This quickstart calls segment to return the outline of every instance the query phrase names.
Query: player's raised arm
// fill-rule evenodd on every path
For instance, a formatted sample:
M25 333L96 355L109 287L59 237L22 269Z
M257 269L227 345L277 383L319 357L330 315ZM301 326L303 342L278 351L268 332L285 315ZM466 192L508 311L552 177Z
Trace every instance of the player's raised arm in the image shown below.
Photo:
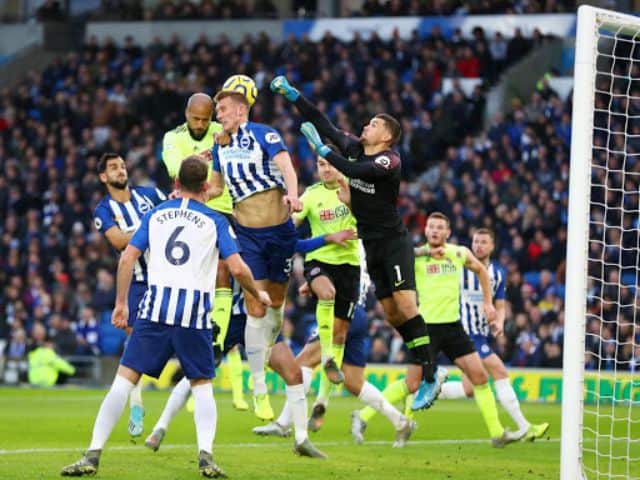
M380 178L392 175L395 168L399 168L400 162L397 155L387 152L378 156L372 161L351 162L344 157L337 153L332 151L328 146L323 143L317 130L314 125L309 122L304 122L301 127L301 131L307 139L316 153L327 160L338 170L349 178L356 178L371 181Z
M339 129L314 105L294 87L290 85L285 76L278 76L272 80L270 87L273 92L282 95L296 106L303 117L308 121L314 124L322 136L326 137L333 143L343 152L347 152L354 148L360 148L359 140Z
M467 247L461 247L465 255L465 267L474 272L478 277L483 294L483 306L489 323L493 323L496 319L496 310L493 304L492 297L492 291L490 277L487 269L473 254Z

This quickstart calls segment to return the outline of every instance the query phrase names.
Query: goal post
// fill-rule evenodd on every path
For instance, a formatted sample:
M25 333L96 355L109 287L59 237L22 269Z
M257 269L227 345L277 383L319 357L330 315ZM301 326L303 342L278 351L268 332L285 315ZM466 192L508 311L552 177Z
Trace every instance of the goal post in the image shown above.
M561 480L600 479L640 479L640 404L633 390L639 386L637 377L631 376L629 391L617 388L623 378L628 378L640 351L636 339L640 333L639 292L640 239L638 232L640 181L640 83L640 18L582 5L578 11L575 58L568 215L561 439ZM588 358L596 380L585 383L585 362ZM604 378L613 382L615 393L602 392L600 387ZM585 395L590 403L585 405Z

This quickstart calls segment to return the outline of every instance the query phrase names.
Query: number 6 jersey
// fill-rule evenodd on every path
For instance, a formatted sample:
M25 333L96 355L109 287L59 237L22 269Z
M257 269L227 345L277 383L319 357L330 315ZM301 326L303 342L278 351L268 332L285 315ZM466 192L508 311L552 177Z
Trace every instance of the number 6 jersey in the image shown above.
M143 251L149 248L148 275L148 288L138 310L138 319L184 327L200 329L210 328L209 315L212 310L218 260L239 252L233 229L223 215L192 199L174 199L164 203L145 215L130 244Z

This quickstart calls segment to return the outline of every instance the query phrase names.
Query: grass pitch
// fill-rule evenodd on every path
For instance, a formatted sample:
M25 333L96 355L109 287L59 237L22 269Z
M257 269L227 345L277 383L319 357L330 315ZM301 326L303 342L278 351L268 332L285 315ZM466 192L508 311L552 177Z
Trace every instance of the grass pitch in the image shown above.
M431 410L417 413L418 429L405 449L391 449L394 428L380 415L368 424L365 445L354 445L349 432L351 411L360 407L359 401L351 397L332 398L322 431L311 435L312 441L329 455L329 460L321 461L296 457L292 452L292 439L259 438L251 433L251 427L261 424L252 413L234 411L228 394L217 394L218 426L213 457L231 478L242 479L408 479L473 479L559 479L559 456L560 407L556 405L523 405L525 415L533 422L550 421L549 437L531 444L518 443L501 450L492 449L484 425L473 401L439 401ZM4 389L0 390L0 479L58 479L61 467L76 460L88 444L95 416L106 390L63 389L59 390ZM192 415L183 410L174 420L159 451L155 453L143 447L144 438L151 430L168 396L168 392L145 391L143 395L146 410L144 435L134 443L127 433L128 408L117 425L102 456L98 478L119 480L149 478L155 480L197 478L197 453ZM285 399L281 396L274 396L271 401L277 412ZM507 416L502 414L503 422L508 426Z

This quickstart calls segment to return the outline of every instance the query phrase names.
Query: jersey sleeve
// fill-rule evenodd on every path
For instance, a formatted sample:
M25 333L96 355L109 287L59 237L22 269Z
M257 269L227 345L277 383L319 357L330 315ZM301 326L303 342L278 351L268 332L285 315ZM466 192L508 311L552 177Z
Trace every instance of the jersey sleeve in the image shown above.
M495 264L494 267L500 274L500 280L497 286L495 295L494 300L504 300L506 296L505 289L505 270Z
M107 230L114 226L118 226L115 221L112 214L109 210L105 205L101 203L97 207L94 213L94 224L96 228L100 233L104 235Z
M264 129L256 132L256 137L262 148L267 154L270 159L282 151L289 152L280 134L276 130L266 126Z
M217 243L221 258L225 259L229 256L240 251L237 242L237 238L232 226L229 223L225 217L219 214L214 214L213 218L216 224L217 236Z
M167 200L167 196L161 190L156 187L155 189L154 187L154 204L157 205Z
M334 152L328 152L326 158L334 167L349 178L356 178L366 180L374 180L393 176L396 170L400 168L400 159L398 155L392 152L385 152L379 155L373 160L358 162L352 162L340 155Z
M180 164L182 160L177 136L171 131L165 133L162 145L162 159L166 167L168 174L171 179L175 179L178 174Z
M211 150L212 166L212 170L215 172L221 173L221 169L220 164L218 152L219 148L219 144L214 144Z
M138 228L129 242L129 244L134 246L143 252L147 250L149 246L149 223L153 210L151 210L144 215Z

